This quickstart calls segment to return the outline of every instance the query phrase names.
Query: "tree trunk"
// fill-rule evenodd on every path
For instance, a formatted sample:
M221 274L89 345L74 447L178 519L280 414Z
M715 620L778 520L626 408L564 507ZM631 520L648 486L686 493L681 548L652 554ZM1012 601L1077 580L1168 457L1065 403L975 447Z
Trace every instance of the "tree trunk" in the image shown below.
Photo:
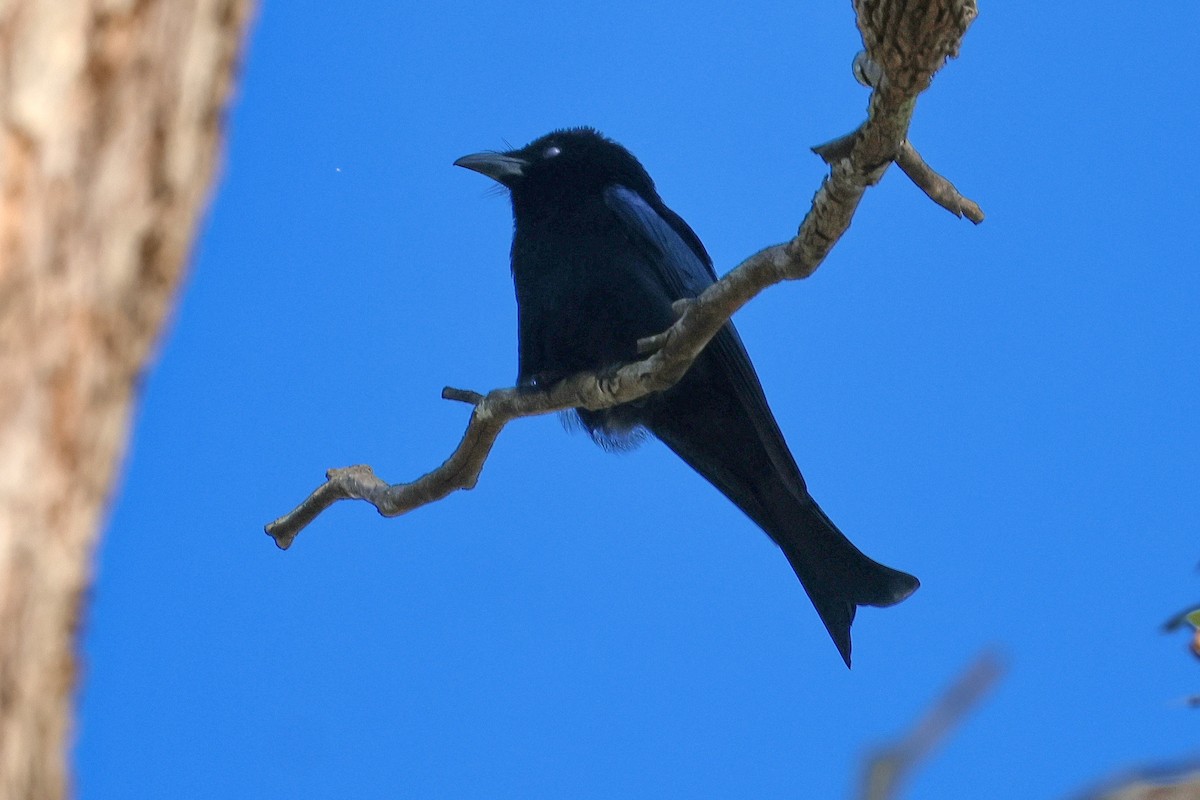
M66 764L76 670L75 637L91 577L92 555L123 454L138 381L171 309L215 170L226 106L252 0L0 0L0 798L53 800L69 793Z

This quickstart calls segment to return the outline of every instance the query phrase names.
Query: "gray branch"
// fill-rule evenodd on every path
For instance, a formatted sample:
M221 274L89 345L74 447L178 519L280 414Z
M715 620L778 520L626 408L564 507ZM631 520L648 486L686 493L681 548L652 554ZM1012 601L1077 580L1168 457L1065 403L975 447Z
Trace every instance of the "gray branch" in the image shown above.
M865 765L864 778L859 795L863 800L892 800L898 796L903 783L916 767L926 761L932 752L987 694L1003 674L1004 668L999 655L990 651L984 653L964 672L927 713L907 734L873 754Z
M447 388L442 397L472 404L474 409L461 443L444 464L410 483L387 484L366 465L330 470L324 483L295 509L265 527L280 548L287 548L301 530L334 502L345 499L364 499L385 516L395 516L441 499L456 490L474 488L495 440L506 423L516 419L579 407L597 410L628 402L674 386L722 325L762 290L781 281L807 278L819 267L848 226L866 189L879 182L890 163L901 159L917 97L948 58L956 56L964 33L977 13L975 0L855 0L855 7L870 69L856 67L856 74L869 74L874 84L868 106L868 119L831 154L822 154L830 166L794 239L753 254L691 302L678 304L679 319L667 331L639 342L639 352L649 356L609 372L579 374L545 389L511 388L493 390L485 395Z

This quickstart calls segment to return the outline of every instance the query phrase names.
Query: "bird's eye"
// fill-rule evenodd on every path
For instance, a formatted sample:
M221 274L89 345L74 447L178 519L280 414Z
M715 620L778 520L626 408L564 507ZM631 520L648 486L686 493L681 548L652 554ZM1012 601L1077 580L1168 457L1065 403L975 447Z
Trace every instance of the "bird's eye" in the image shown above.
M559 147L554 145L551 145L544 150L543 154L543 158L548 159L558 155L562 152Z

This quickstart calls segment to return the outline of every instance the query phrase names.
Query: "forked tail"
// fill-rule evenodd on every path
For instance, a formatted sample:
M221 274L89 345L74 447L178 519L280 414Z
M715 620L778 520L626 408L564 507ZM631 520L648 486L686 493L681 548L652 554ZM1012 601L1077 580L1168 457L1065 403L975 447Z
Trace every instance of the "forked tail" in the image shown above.
M851 664L851 641L850 630L858 606L887 607L903 601L920 587L919 580L913 576L878 563L862 553L841 532L809 497L805 508L785 529L770 532L787 557L847 666Z

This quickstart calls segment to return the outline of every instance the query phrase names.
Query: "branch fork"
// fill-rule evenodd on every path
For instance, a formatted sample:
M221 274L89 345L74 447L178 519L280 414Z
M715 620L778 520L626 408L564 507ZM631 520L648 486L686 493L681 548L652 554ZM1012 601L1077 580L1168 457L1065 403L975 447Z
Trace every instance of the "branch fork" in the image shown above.
M677 321L667 330L637 342L643 359L603 373L580 373L547 387L502 388L485 394L447 387L441 397L474 406L467 428L457 448L442 465L410 483L387 484L365 465L329 470L323 483L296 508L265 527L280 549L287 549L301 530L333 503L347 498L369 501L383 516L396 516L441 499L456 490L473 488L500 431L511 420L581 407L596 410L612 407L669 388L679 380L711 339L739 309L767 287L783 281L807 278L817 269L848 227L866 188L878 182L893 161L937 204L978 224L984 218L981 209L925 163L906 137L917 97L948 58L956 56L967 27L977 14L975 0L854 0L865 49L855 58L854 74L871 89L867 120L852 133L812 149L831 166L793 240L756 252L695 298L676 303Z

